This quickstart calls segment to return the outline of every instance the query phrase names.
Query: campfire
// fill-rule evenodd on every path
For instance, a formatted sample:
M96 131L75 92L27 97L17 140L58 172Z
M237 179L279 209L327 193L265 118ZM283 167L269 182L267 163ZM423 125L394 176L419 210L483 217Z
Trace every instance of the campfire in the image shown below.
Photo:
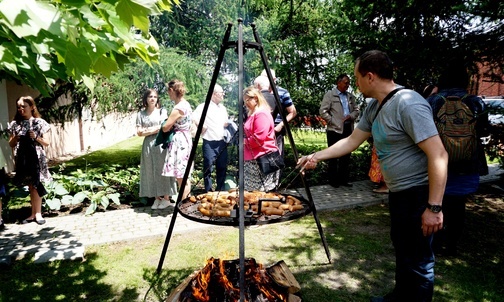
M188 277L182 284L178 286L166 301L171 302L177 301L182 302L204 301L207 302L236 302L240 301L240 288L239 281L240 277L239 266L239 260L223 260L210 258L204 268ZM245 259L245 301L250 302L262 302L283 301L287 302L302 301L299 297L292 294L300 290L301 288L284 261L280 261L271 266L265 268L253 258Z

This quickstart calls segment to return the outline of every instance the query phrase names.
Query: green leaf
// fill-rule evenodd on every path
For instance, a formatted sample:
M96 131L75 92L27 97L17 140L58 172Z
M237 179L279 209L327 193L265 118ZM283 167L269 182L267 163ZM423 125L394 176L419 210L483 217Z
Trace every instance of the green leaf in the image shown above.
M148 33L149 23L148 16L151 12L147 7L155 7L156 0L144 0L142 1L138 0L134 1L128 0L120 0L117 4L116 8L118 16L130 26L134 25L145 33ZM159 13L159 11L156 12Z
M70 195L64 195L61 200L61 204L65 205L69 205L74 204L74 201L72 196Z
M101 18L102 17L98 15L91 11L90 7L83 4L87 4L85 2L80 6L79 11L90 26L94 28L99 28L103 26L107 25L107 22Z
M114 32L118 37L122 39L125 45L133 45L137 42L135 42L130 34L130 27L122 20L119 17L115 16L111 16L109 17L109 21L114 27Z
M69 193L61 183L55 183L54 186L54 193L57 195L61 196L69 194Z
M95 84L95 80L92 78L88 76L83 75L82 78L83 82L87 88L91 91L92 95L94 92Z
M56 198L51 198L53 199L46 199L45 201L48 207L52 210L60 210L61 206L61 202L60 199Z
M107 208L109 204L109 200L107 196L102 196L101 199L101 204L104 208L105 209Z
M1 45L0 46L0 65L1 69L5 69L10 70L16 73L17 75L18 71L15 58L10 51L10 50Z
M76 193L73 197L73 203L76 204L82 203L88 196L89 192L87 191L83 191Z
M111 1L67 0L48 1L42 0L0 0L0 72L0 79L13 79L39 90L45 96L49 95L56 82L75 81L78 85L81 79L93 94L94 88L93 75L102 74L108 77L126 64L138 58L140 53L142 59L150 63L156 59L158 48L149 40L149 15L156 14L171 9L171 4L180 1L162 0L129 0ZM142 35L137 34L132 25L142 30Z
M120 194L118 193L114 193L112 194L108 194L107 197L113 201L116 205L120 205L121 204L120 202L120 198L119 200Z
M91 61L88 55L84 49L77 47L71 43L67 43L67 47L65 57L65 64L67 67L67 71L68 75L75 77L79 80L84 74L88 74L91 66Z
M91 202L89 206L86 211L85 215L87 216L92 214L96 211L97 207L97 203L95 202Z

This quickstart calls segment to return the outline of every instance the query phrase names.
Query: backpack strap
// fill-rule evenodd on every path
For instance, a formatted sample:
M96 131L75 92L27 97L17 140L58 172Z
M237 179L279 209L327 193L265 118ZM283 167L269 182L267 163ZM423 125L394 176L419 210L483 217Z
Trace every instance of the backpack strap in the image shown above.
M376 112L375 117L373 119L373 123L376 118L378 114L381 110L382 108L389 99L393 96L400 90L405 89L401 87L400 87L391 91L382 101L379 106L377 111Z

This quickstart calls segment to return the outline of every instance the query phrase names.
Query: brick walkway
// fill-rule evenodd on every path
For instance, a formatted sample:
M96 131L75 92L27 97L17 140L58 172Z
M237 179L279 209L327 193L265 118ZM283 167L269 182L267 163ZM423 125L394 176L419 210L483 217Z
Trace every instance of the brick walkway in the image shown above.
M27 255L34 255L35 262L42 262L60 259L79 259L83 257L86 246L158 236L166 236L170 222L173 216L173 207L162 210L151 210L149 206L129 209L95 213L91 216L86 216L81 213L60 217L46 218L46 224L42 225L31 223L26 225L16 224L6 224L6 229L0 233L0 264L8 264L14 259L20 259ZM372 193L372 183L368 181L354 182L353 188L345 187L336 188L326 185L310 187L310 191L318 211L335 210L365 206L386 202L388 195ZM209 225L191 221L178 214L173 232L178 233L188 232L192 230L209 227ZM490 168L490 174L482 178L480 182L488 182L496 180L503 171L495 165ZM288 193L306 196L303 188ZM217 228L225 226L210 226Z

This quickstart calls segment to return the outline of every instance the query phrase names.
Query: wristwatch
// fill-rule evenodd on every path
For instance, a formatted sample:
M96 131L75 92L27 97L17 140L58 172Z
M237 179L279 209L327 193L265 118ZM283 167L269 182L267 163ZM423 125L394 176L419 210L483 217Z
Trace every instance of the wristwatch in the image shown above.
M442 211L442 205L434 205L427 203L427 210L428 208L431 212L435 213L438 213Z

